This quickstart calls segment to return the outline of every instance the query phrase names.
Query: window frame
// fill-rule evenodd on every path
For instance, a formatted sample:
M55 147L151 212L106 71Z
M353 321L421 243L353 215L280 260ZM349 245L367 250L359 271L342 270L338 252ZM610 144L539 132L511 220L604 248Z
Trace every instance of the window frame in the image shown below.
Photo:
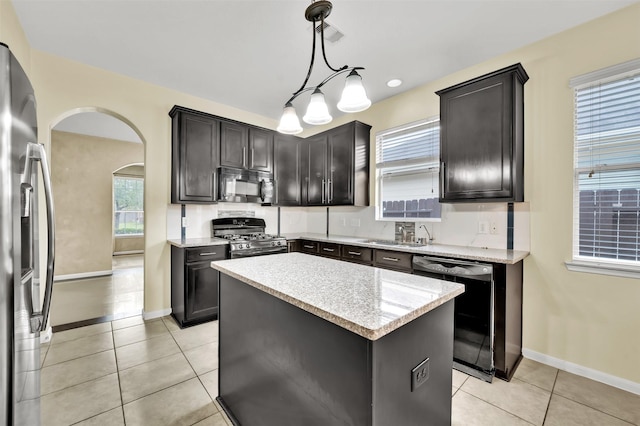
M577 132L577 101L576 97L577 91L599 84L603 84L628 78L640 76L640 59L637 59L579 76L571 79L569 85L572 90L573 100L573 163L572 222L572 259L565 262L566 267L572 271L609 275L632 278L640 278L640 260L629 260L580 255L580 176L589 172L585 166L578 164L579 157L578 152L578 141L580 137ZM626 163L611 165L596 165L598 173L602 172L621 171L638 168L639 164L631 161ZM606 135L606 131L601 134Z
M376 133L375 140L375 220L383 222L441 222L441 212L439 217L435 218L425 217L384 217L382 212L383 206L383 186L382 181L384 173L383 170L395 167L405 167L418 166L425 163L429 157L420 157L408 159L396 160L389 162L378 162L380 145L379 138L396 133L404 132L419 127L435 123L438 123L438 130L440 133L440 116L436 115L381 131ZM428 172L432 170L438 181L436 187L439 196L440 148L438 141L435 159L436 167L426 167L424 170Z
M112 217L113 238L136 238L143 237L145 233L144 226L145 225L144 220L144 177L142 176L122 174L114 174L112 186L113 190ZM140 181L142 182L142 210L116 210L115 202L116 196L115 183L117 179L122 179ZM142 232L138 233L120 234L116 233L116 213L134 213L141 214L143 219L142 224Z

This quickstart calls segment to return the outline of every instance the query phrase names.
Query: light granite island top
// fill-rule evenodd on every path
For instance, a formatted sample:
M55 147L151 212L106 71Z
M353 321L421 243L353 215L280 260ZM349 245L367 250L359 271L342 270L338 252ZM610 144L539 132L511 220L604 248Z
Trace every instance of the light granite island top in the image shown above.
M211 262L213 268L328 321L370 340L376 340L390 333L405 324L427 313L464 292L464 286L456 283L346 262L298 253L288 253Z

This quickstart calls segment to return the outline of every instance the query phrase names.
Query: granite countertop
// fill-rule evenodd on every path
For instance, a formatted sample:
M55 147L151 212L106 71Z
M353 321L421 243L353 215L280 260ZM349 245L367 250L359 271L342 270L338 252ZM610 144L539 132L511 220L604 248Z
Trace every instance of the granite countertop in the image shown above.
M211 262L212 267L230 276L370 340L376 340L390 333L408 322L425 314L464 292L464 286L456 283L429 278L300 253L288 253Z
M181 248L185 248L203 246L209 246L222 245L229 244L229 241L226 239L211 237L204 238L188 238L183 240L181 239L168 239L167 242L172 245Z
M453 245L435 244L420 246L405 246L392 244L388 245L381 243L371 243L366 241L370 239L376 239L369 237L353 237L337 235L328 235L312 233L303 233L295 234L283 234L288 240L297 239L304 239L323 242L328 242L380 249L385 249L416 254L448 257L505 264L515 264L527 257L529 252L525 251L458 246Z

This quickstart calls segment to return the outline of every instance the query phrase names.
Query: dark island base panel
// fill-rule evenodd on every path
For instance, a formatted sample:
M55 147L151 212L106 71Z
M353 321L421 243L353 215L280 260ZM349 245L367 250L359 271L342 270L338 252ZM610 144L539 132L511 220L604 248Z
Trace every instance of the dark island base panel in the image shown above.
M325 426L329 425L376 426L400 425L411 426L450 425L453 343L453 300L418 318L376 341L371 341L221 273L220 286L219 402L234 424L240 426ZM412 370L428 357L428 379L412 392Z

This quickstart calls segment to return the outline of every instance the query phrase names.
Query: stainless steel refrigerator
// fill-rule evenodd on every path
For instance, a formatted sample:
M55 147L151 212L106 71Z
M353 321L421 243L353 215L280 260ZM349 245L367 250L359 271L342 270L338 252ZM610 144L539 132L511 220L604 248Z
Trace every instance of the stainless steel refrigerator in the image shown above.
M36 103L33 89L24 71L7 46L0 42L0 362L0 424L19 426L26 425L33 426L40 425L40 334L46 327L52 291L54 260L54 216L49 169L43 145L37 143ZM46 208L47 228L43 233L39 228L38 208ZM39 236L46 245L47 256L41 270ZM39 198L39 186L44 189L44 199ZM41 285L45 287L42 298Z

